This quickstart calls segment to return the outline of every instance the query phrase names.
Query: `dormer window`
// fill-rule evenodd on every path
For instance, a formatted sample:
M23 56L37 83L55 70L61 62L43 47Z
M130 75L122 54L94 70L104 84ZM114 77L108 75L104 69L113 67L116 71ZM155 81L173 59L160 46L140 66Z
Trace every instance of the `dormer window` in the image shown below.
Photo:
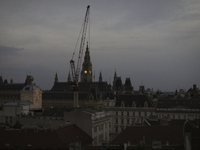
M121 107L125 107L123 100L121 103Z
M144 107L148 107L148 102L145 102L144 105Z
M90 94L89 99L90 101L94 100L94 98L92 94Z
M136 107L136 102L134 101L133 100L132 107Z

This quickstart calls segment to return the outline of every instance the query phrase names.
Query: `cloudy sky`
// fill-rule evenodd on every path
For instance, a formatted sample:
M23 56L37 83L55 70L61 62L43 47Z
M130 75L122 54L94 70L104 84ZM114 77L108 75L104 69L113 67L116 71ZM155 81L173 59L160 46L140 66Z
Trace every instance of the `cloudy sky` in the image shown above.
M108 0L44 0L0 0L0 72L3 78L8 80L12 77L15 83L20 83L24 82L27 74L31 74L35 78L34 82L44 90L52 88L56 71L60 82L67 81L70 60L75 47L84 18L87 6L90 5L90 50L93 67L93 74L95 71L95 80L97 81L99 76L99 72L102 71L103 80L112 83L115 69L118 77L120 75L124 84L126 77L130 77L135 90L142 84L147 88L159 89L163 91L174 91L182 88L188 90L194 83L200 88L200 1L198 0ZM79 57L76 54L75 61ZM88 42L89 37L85 38Z

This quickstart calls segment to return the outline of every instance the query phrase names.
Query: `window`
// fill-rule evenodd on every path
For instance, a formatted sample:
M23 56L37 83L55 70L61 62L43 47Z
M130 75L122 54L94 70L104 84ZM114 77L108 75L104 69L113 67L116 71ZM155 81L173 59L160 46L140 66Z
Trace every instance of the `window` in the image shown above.
M123 112L121 112L122 117L123 116Z
M12 123L12 117L10 117L10 123Z
M98 144L97 143L97 137L94 137L94 145Z
M103 140L103 134L99 135L99 142L102 142Z
M47 143L46 146L46 147L50 148L51 147L51 143Z
M27 147L31 147L32 145L33 144L29 143L28 142Z
M118 114L118 112L116 112L116 117Z
M127 112L127 116L129 116L129 112Z
M10 143L5 143L5 146L8 147L10 146Z
M58 142L57 147L61 147L61 143L59 143Z
M116 126L115 131L118 132L118 127L117 128Z
M116 123L118 123L118 119L116 119Z
M37 145L38 149L40 147L42 147L42 145L43 144L39 143Z
M20 143L15 143L15 147L20 147Z
M122 118L121 121L122 125L124 122L124 120Z
M103 129L103 124L100 124L99 127L99 131Z
M94 127L94 132L97 132L97 126Z
M127 124L129 124L129 119L127 119Z

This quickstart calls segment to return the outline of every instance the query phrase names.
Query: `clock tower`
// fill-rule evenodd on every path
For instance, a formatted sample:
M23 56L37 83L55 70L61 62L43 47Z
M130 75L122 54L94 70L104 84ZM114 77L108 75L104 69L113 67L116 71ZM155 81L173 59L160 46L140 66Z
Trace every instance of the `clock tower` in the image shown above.
M85 54L84 61L82 65L81 78L81 82L92 82L92 64L90 60L90 55L88 46L88 42L87 45Z

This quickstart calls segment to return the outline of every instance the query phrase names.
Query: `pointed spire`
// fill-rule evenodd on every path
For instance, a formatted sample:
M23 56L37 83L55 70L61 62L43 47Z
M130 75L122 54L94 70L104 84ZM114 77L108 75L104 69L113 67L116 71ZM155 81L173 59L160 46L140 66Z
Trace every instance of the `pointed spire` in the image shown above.
M86 51L90 50L89 49L88 47L88 43L87 41Z
M117 74L115 69L114 77L114 81L112 82L115 82L117 77Z
M102 75L100 70L99 81L100 82L102 82Z
M58 78L57 71L55 75L55 79L54 83L57 83L58 82Z

